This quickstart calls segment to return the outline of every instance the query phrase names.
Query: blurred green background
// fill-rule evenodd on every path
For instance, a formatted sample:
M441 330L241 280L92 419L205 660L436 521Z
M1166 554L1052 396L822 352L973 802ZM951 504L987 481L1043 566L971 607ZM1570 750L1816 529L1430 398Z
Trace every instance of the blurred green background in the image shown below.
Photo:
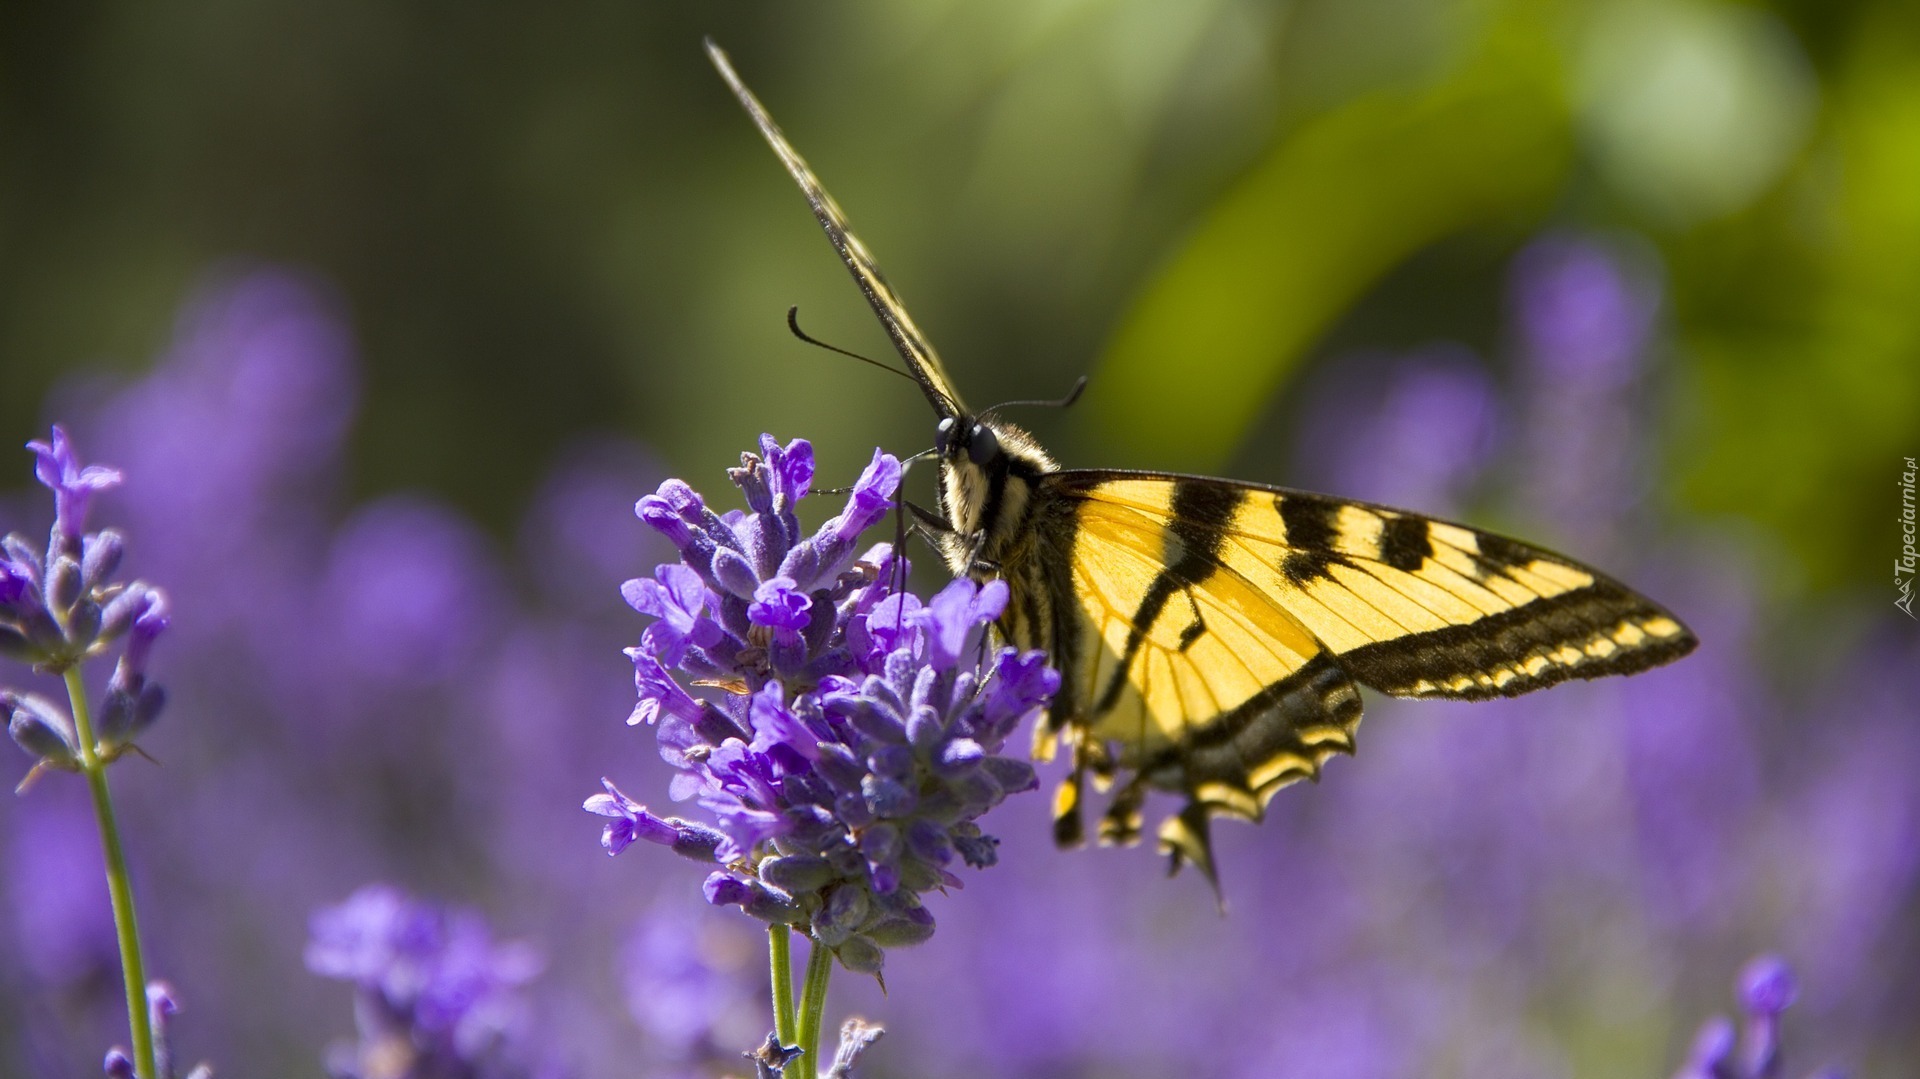
M1825 660L1892 606L1901 458L1920 453L1920 6L1909 2L1242 0L752 4L131 3L15 2L0 11L0 432L43 433L49 390L86 370L142 371L168 341L176 308L208 269L235 258L307 266L332 283L355 326L366 387L354 437L354 496L426 487L506 535L565 445L592 430L634 435L704 491L724 490L720 470L762 430L816 441L824 486L850 481L877 443L904 454L930 443L929 413L912 386L793 341L783 319L792 304L815 336L884 357L888 346L790 183L701 55L702 36L715 37L847 210L976 406L1092 386L1070 414L1022 414L1066 464L1182 468L1286 484L1312 386L1345 356L1454 340L1503 366L1508 262L1543 229L1606 234L1664 274L1658 422L1617 434L1664 464L1651 500L1699 521L1761 573L1782 688L1804 692ZM1587 554L1576 535L1540 537Z
M1895 470L1920 433L1920 13L1909 3L1145 2L501 5L206 3L8 4L0 42L0 428L38 430L44 390L89 364L138 369L166 341L173 309L208 264L235 256L306 264L336 283L358 327L370 387L355 441L361 492L425 485L505 528L563 440L585 427L643 437L677 469L705 477L762 428L821 440L829 476L847 474L875 442L908 451L927 442L926 413L908 386L792 342L781 318L793 303L815 335L880 354L886 346L786 180L706 65L699 39L714 34L851 213L975 402L1056 394L1087 372L1093 387L1077 414L1035 424L1068 462L1213 469L1283 482L1287 390L1303 367L1342 350L1453 338L1497 354L1500 266L1529 234L1548 223L1638 233L1656 245L1669 277L1677 391L1666 431L1621 433L1671 442L1670 492L1687 508L1748 522L1780 554L1782 588L1885 593Z

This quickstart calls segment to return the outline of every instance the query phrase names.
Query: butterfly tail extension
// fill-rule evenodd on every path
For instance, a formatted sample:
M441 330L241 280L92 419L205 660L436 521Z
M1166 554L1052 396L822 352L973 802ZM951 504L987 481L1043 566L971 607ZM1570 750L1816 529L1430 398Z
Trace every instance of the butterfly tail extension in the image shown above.
M1210 822L1213 814L1202 802L1190 801L1179 813L1164 820L1159 828L1157 840L1160 852L1169 856L1169 876L1177 874L1184 864L1191 863L1205 877L1212 889L1221 913L1226 912L1226 903L1211 845Z
M1151 785L1183 791L1189 800L1181 812L1163 822L1158 833L1159 849L1170 858L1170 872L1191 861L1219 890L1211 849L1208 822L1212 817L1229 817L1256 822L1263 818L1266 806L1281 788L1303 779L1317 780L1326 761L1335 754L1352 754L1362 705L1357 687L1342 666L1323 654L1235 709L1193 730L1187 739L1168 747L1138 770L1140 779Z

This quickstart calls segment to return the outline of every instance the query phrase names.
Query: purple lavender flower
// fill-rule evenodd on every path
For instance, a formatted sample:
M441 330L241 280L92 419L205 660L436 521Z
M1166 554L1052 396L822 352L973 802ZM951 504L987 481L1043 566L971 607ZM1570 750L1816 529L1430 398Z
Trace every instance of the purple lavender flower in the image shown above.
M54 493L57 514L44 550L37 550L17 532L0 541L0 652L49 673L62 673L84 660L103 654L114 641L126 639L95 724L93 752L108 762L125 753L157 717L165 701L163 690L145 676L152 644L171 622L164 595L143 582L114 580L124 552L124 539L112 530L85 532L85 519L92 494L120 483L119 471L99 465L83 466L63 427L54 426L50 441L27 444L37 456L36 478ZM36 761L21 789L48 768L78 771L84 758L75 723L64 707L43 696L0 688L0 709L7 714L10 737Z
M1733 1022L1723 1017L1715 1017L1703 1025L1695 1038L1687 1063L1676 1074L1674 1079L1777 1079L1782 1070L1780 1016L1795 1000L1799 988L1790 968L1778 956L1764 955L1749 962L1736 981L1736 993L1746 1020L1744 1038L1737 1033ZM1816 1075L1821 1079L1837 1074L1826 1070Z
M1635 450L1640 440L1621 440L1621 432L1644 424L1644 409L1637 392L1646 368L1661 301L1652 261L1627 243L1573 234L1550 234L1533 242L1513 260L1508 294L1512 331L1520 361L1520 394L1529 423L1522 435L1524 502L1568 538L1579 537L1589 557L1612 557L1607 542L1621 539L1621 527L1643 503L1648 461Z
M1307 482L1340 494L1440 514L1457 514L1488 464L1499 441L1499 395L1483 361L1471 350L1456 343L1436 342L1393 357L1363 353L1341 359L1322 396L1305 415L1298 454ZM1348 452L1351 446L1366 446L1367 453Z
M763 435L761 452L729 472L751 511L719 516L686 484L670 480L637 504L636 513L675 544L684 559L622 589L634 609L653 617L632 657L639 700L631 721L654 723L663 758L681 770L670 788L675 800L693 800L715 817L717 831L650 813L609 783L585 807L610 819L602 842L612 854L643 838L717 866L704 889L714 905L736 905L763 921L801 926L850 970L878 973L885 948L920 942L934 931L921 894L961 883L949 866L994 864L998 843L974 822L1009 794L1037 786L1031 765L998 753L1017 724L1043 708L1059 684L1040 654L1003 649L978 669L964 663L970 641L1006 607L1007 586L956 581L926 604L894 587L906 568L884 543L855 558L858 535L885 513L902 474L897 460L877 451L842 512L808 537L795 515L813 480L813 449L804 439L782 445ZM680 679L729 689L718 703L693 696Z
M541 969L541 959L525 944L495 942L479 915L416 900L387 885L366 885L340 904L314 914L305 962L312 973L354 983L358 1043L337 1045L328 1058L329 1073L340 1079L496 1079L546 1074L525 1056L527 1013L519 990Z
M26 445L37 455L36 478L55 493L56 511L54 530L63 546L78 546L82 537L85 519L92 494L117 486L123 478L118 470L101 465L82 466L64 428L54 425L49 443L34 441Z
M765 1030L765 966L755 950L764 948L764 940L745 923L669 893L656 902L635 923L623 953L622 976L629 1011L647 1037L648 1046L662 1061L689 1066L739 1052L737 1046L751 1043Z

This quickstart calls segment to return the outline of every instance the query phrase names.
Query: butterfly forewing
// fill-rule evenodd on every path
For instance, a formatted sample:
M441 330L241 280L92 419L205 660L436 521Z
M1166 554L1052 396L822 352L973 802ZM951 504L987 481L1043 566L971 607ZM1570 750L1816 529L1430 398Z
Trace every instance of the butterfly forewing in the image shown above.
M1281 605L1364 684L1396 696L1477 699L1518 694L1568 679L1630 673L1678 658L1694 646L1692 635L1667 611L1585 565L1502 536L1389 508L1309 493L1216 480L1121 473L1064 472L1050 478L1050 488L1087 505L1126 505L1173 532L1184 515L1221 534L1215 558ZM1166 491L1190 485L1205 487L1210 497L1186 499L1177 515Z
M818 221L872 307L881 324L938 411L943 415L959 415L965 407L932 346L921 332L863 244L851 230L845 215L754 95L738 77L725 53L710 41L706 45L709 58L802 190Z

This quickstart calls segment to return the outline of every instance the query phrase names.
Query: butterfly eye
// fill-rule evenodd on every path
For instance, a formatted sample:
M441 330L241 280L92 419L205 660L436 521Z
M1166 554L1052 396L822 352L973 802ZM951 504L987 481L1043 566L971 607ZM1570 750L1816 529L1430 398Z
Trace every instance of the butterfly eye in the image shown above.
M983 464L1000 456L1000 448L997 436L991 427L984 424L977 424L971 429L968 447L969 456L974 462Z
M936 433L936 451L939 456L946 457L952 444L952 435L956 425L954 417L945 417L938 422Z

